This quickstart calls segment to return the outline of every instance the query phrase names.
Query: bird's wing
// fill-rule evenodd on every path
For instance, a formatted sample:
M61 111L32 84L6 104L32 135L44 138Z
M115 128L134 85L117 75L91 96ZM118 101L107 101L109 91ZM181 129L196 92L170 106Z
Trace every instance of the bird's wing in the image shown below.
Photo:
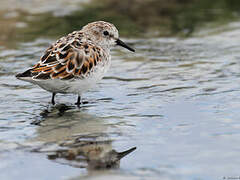
M61 39L54 44L46 50L44 54L41 58L38 64L36 64L31 70L33 80L34 79L44 80L51 79L60 79L65 80L77 78L81 78L85 76L101 61L104 55L104 51L99 47L91 43L85 41L84 43L81 39L77 38L67 39L67 37Z

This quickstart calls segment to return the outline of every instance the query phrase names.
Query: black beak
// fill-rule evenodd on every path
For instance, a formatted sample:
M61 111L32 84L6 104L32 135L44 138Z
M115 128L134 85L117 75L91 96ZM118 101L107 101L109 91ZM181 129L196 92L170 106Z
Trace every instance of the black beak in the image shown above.
M135 50L130 47L122 41L119 39L117 39L116 42L116 44L125 48L133 52L135 52Z

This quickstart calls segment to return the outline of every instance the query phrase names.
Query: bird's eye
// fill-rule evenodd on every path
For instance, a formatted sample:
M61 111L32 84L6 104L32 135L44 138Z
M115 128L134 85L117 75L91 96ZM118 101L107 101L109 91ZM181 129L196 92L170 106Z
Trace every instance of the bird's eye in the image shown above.
M103 33L106 37L107 35L108 37L109 33L108 31L104 31Z

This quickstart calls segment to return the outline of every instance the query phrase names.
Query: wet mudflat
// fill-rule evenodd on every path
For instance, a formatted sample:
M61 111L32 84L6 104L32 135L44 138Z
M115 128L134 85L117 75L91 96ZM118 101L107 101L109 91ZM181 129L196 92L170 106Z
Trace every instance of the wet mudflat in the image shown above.
M84 94L83 101L89 101L79 108L74 105L77 97L73 95L57 95L55 107L50 104L51 94L42 90L36 86L15 79L14 75L34 64L54 39L45 37L40 37L28 42L14 42L14 45L0 45L0 90L1 94L0 109L0 179L108 179L112 178L120 179L220 179L239 176L239 128L240 88L239 84L240 78L239 68L240 50L240 22L232 22L225 25L200 31L191 37L183 38L176 37L156 38L130 38L124 39L136 49L136 53L131 53L119 48L112 49L112 67L106 76L96 88Z

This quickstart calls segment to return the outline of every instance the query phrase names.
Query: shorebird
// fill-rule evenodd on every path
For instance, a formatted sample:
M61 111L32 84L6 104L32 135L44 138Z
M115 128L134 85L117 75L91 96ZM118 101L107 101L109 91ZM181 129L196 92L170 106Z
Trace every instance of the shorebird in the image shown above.
M16 75L16 78L35 84L52 93L52 99L51 101L54 106L55 102L55 95L58 93L69 93L78 95L76 105L81 105L81 95L92 87L101 80L109 68L111 63L110 48L116 45L121 46L133 52L136 51L119 39L119 34L117 29L113 24L102 21L96 21L86 25L79 31L75 31L61 38L51 45L45 52L38 63L31 68L24 72Z

